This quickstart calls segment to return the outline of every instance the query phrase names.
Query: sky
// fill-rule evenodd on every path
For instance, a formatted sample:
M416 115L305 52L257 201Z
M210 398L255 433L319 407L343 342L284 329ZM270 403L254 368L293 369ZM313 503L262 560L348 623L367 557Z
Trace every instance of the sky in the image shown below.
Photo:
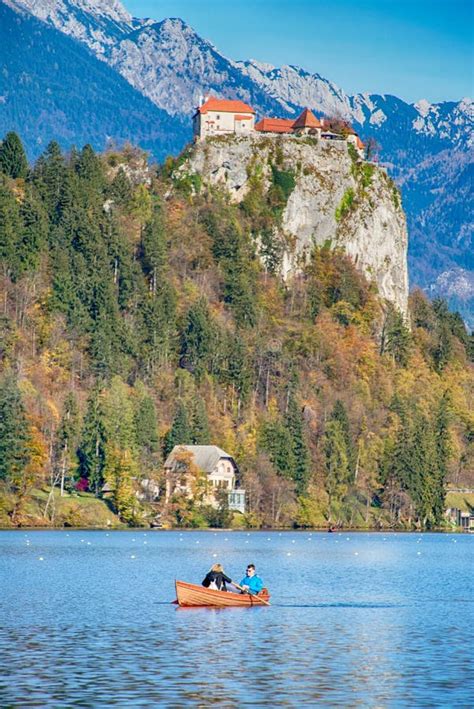
M411 103L424 98L432 102L460 99L474 94L474 0L228 0L121 0L135 17L149 17L158 20L168 17L180 17L189 24L203 37L211 41L223 55L233 59L255 59L276 65L293 64L318 73L335 83L349 94L362 92L394 94Z

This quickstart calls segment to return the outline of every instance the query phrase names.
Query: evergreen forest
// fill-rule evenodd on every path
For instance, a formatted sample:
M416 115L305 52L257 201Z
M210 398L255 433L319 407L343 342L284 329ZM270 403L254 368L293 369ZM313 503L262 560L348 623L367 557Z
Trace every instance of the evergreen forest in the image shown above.
M460 317L441 300L430 301L422 291L411 292L409 322L385 301L342 251L329 245L315 246L294 275L285 281L277 274L281 245L274 236L292 179L275 171L273 188L265 198L254 191L239 205L232 204L224 191L204 187L197 176L175 178L178 161L170 158L160 167L149 165L145 154L131 146L97 155L89 145L66 154L53 141L34 164L29 166L19 136L9 132L0 146L0 526L113 526L122 525L287 527L438 528L445 525L446 495L450 488L474 487L474 340ZM217 510L205 504L199 471L189 468L196 478L195 495L165 497L164 461L175 444L216 444L235 458L247 497L247 514L230 513L224 497Z

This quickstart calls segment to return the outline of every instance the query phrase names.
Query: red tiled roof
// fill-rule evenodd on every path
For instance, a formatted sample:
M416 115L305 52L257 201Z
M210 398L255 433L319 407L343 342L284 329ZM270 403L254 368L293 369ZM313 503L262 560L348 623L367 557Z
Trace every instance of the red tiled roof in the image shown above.
M365 145L364 144L358 135L356 135L356 140L357 146L360 150L364 149Z
M265 118L262 118L255 126L255 130L262 132L287 133L291 133L293 128L294 121L291 119Z
M308 127L309 128L321 128L321 123L314 115L309 109L305 109L296 120L293 127L296 129Z
M256 112L250 106L239 100L234 100L218 99L214 97L209 97L202 106L198 107L197 112L201 114L205 114L209 111L215 111L235 113L249 113L253 114Z
M235 120L251 120L252 117L248 115L237 115L233 118L235 118Z

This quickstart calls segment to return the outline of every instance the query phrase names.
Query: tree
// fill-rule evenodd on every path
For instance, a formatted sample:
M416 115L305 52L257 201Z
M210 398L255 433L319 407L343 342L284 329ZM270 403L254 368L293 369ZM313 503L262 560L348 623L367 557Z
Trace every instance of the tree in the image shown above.
M169 454L175 446L186 445L192 440L192 433L185 405L183 401L179 401L175 416L173 420L172 425L165 437L164 446L164 452L166 458Z
M452 441L449 426L452 416L452 406L451 397L448 389L441 397L438 404L435 416L434 425L434 431L436 451L436 467L434 472L433 501L433 518L434 524L439 525L442 521L445 509L446 482L448 475L448 464L453 452Z
M343 435L346 448L346 455L349 465L351 481L354 480L356 460L356 454L353 443L350 428L349 420L346 408L343 402L339 398L335 404L331 416L331 420L338 421Z
M295 482L297 494L302 494L306 491L310 474L310 461L308 449L305 439L304 434L302 412L301 406L297 400L295 388L296 384L295 379L290 386L288 409L285 419L285 424L291 436L293 453L295 464L292 477Z
M2 262L4 274L11 278L16 279L21 271L21 264L18 247L19 237L22 231L22 222L18 205L16 200L12 192L7 186L0 176L0 262Z
M17 382L11 373L7 373L0 379L0 479L9 482L20 480L30 460L31 454L29 447L30 443L29 427Z
M135 417L136 439L139 452L142 473L144 477L153 475L157 473L161 460L160 439L159 439L157 414L155 404L152 398L148 395L143 387L142 394L140 399L136 408ZM135 391L139 388L136 384Z
M331 522L333 511L333 502L339 502L347 491L350 474L346 443L340 422L336 420L330 420L327 425L325 433L323 446L325 462L325 488L328 495L328 518Z
M25 191L25 197L20 208L20 216L22 220L21 236L18 246L18 258L20 262L20 267L22 272L29 271L34 271L38 266L41 254L43 253L47 242L48 224L47 216L43 206L37 197L35 192L29 184Z
M0 146L0 171L6 175L14 179L21 178L26 178L28 171L28 164L26 154L19 136L14 132L8 132Z
M63 414L57 434L57 443L60 471L60 495L64 496L64 488L67 475L73 467L75 462L76 450L79 434L79 413L76 398L74 393L70 391L65 400L63 410Z
M293 438L288 428L282 420L275 409L270 409L270 416L260 424L257 441L257 448L260 453L266 453L271 463L281 476L289 480L294 480L297 463L295 456L295 450Z
M107 450L106 463L104 469L104 477L113 492L113 499L115 508L120 518L129 525L136 525L139 523L139 507L137 499L133 493L132 479L136 477L138 473L136 462L130 450L121 448L112 443L107 446Z
M56 223L61 214L60 206L63 195L63 186L66 179L67 171L64 159L59 144L55 141L51 141L47 147L45 152L40 156L34 168L32 176L33 182L44 205L49 218L52 223Z
M201 298L189 309L181 338L180 366L186 369L195 375L198 380L207 372L213 350L215 338L215 329L205 299Z
M120 166L110 186L109 191L110 196L118 205L126 208L130 205L132 197L132 190L130 181L126 175L124 169Z
M155 208L152 217L146 224L142 234L142 267L145 274L149 280L149 287L154 296L158 293L159 279L165 275L167 260L167 249L162 217L160 209Z
M403 367L407 366L410 353L412 338L409 330L405 323L403 316L400 312L392 307L390 307L387 314L383 329L381 347L381 355L385 352L391 354L395 362Z
M105 431L102 394L100 386L96 385L93 389L88 400L86 413L84 420L78 452L80 476L88 481L88 487L98 495L104 483L104 479L106 435Z
M205 403L202 398L198 396L195 400L194 405L192 424L192 429L191 440L193 444L200 445L208 445L210 442L211 436L209 428L209 423L206 410Z

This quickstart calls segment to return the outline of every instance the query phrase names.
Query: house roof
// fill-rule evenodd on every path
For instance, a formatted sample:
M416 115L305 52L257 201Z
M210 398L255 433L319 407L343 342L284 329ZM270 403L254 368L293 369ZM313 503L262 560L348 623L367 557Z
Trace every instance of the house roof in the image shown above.
M235 120L251 120L252 117L248 115L235 115Z
M314 115L310 109L306 108L294 122L293 127L294 129L307 127L310 128L321 128L321 123Z
M205 114L209 111L215 111L235 113L240 113L238 114L246 113L255 114L254 109L240 100L236 100L218 99L214 97L209 97L201 106L197 108L197 113Z
M287 133L291 133L293 128L294 123L294 119L265 118L262 118L255 126L255 130L262 132Z
M365 146L363 142L357 134L356 137L357 146L360 150L364 149Z
M211 473L215 468L218 462L222 457L230 460L236 465L233 457L217 446L213 445L179 445L174 447L168 456L165 462L165 468L172 468L175 461L176 454L183 449L193 454L194 458L194 462L199 469L207 473Z

